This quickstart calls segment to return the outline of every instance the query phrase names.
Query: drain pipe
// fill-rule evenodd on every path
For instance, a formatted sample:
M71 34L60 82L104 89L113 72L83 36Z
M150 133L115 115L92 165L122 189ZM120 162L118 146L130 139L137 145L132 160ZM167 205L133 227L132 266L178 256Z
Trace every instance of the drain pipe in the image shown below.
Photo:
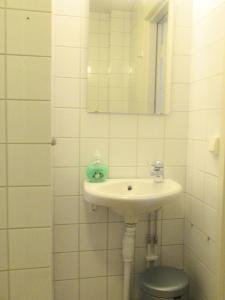
M146 250L147 253L146 258L146 267L148 268L158 260L159 258L157 246L158 241L157 230L158 211L152 212L154 213L149 214L148 223L148 233L146 236L147 249Z
M123 244L122 242L123 247L123 251L124 273L124 291L123 300L129 300L130 298L131 277L132 269L132 264L134 260L135 244L136 226L135 222L134 224L126 224L126 227L123 239Z

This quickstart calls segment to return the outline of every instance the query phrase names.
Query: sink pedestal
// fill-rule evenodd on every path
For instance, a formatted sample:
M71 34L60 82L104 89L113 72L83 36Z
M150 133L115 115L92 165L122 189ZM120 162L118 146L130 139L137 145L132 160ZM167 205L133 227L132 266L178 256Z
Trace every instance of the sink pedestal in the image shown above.
M123 247L122 252L123 252L124 272L124 277L123 296L123 300L129 300L130 298L130 289L132 264L134 260L135 244L136 227L136 223L132 224L126 224L126 227L123 239L123 244L122 242Z

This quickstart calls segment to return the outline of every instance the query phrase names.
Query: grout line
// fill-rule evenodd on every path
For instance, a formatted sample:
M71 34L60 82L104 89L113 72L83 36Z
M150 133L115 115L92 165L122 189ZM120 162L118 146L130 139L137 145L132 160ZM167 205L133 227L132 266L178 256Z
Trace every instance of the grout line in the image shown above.
M28 267L18 268L20 267L16 268L10 268L6 270L3 271L6 271L10 272L15 271L23 271L34 270L45 269L49 269L52 267L49 265L45 265L47 266L33 267Z
M24 9L21 8L7 7L7 4L5 7L6 13L8 10L11 11L9 10L14 11L23 11L27 12L42 13L49 14L50 16L51 12L52 11L40 10Z
M9 57L13 57L17 56L18 57L23 57L28 58L26 57L33 58L51 58L51 56L47 55L32 54L28 54L14 53L5 53L6 56L7 54L7 58Z
M20 102L18 101L27 102L51 102L51 99L17 99L7 98L8 101L14 101L18 102L16 101Z

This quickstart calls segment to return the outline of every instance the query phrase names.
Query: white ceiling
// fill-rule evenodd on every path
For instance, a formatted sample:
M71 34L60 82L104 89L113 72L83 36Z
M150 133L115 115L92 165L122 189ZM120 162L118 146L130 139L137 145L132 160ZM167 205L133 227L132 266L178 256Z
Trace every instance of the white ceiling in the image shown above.
M137 0L90 0L90 10L93 11L105 12L109 12L112 10L119 10L130 11Z

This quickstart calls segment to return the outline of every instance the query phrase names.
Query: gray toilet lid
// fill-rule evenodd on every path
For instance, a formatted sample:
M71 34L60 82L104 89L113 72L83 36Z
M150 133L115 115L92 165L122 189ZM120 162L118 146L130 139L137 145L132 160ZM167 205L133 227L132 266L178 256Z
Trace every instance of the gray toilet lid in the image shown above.
M186 293L188 289L189 281L187 275L181 270L169 267L153 267L148 269L143 273L141 274L140 279L140 289L144 292L152 296L165 298L169 297L169 298L182 296Z

